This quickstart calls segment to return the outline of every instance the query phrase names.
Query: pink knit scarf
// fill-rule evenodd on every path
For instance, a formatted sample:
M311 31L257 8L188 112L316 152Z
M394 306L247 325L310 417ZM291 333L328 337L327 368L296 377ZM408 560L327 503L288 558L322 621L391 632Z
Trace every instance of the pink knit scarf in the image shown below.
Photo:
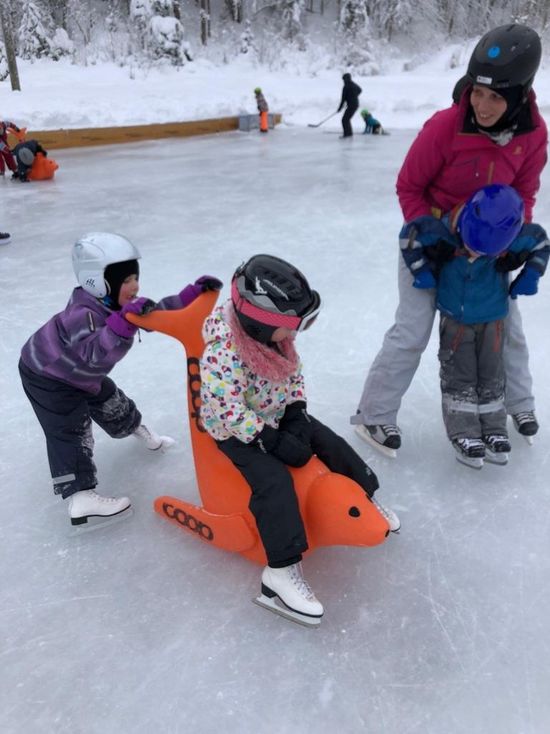
M255 340L246 334L237 317L232 303L228 302L224 308L224 316L231 329L237 353L242 361L258 376L273 382L282 382L298 371L300 360L294 345L294 339L287 338L279 342L276 349Z

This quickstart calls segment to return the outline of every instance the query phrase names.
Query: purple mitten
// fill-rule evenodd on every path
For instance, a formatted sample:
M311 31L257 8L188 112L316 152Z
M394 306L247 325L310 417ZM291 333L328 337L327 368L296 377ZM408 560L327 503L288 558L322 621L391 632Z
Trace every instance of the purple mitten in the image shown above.
M202 293L206 291L217 290L221 289L223 283L215 277L207 275L203 275L196 280L194 284L189 284L178 294L182 304L185 307L189 305Z
M155 304L152 300L144 297L140 297L129 303L124 305L120 311L113 312L106 320L106 323L113 332L118 336L129 339L133 337L138 329L138 327L126 320L125 316L129 313L133 313L139 315L149 312Z

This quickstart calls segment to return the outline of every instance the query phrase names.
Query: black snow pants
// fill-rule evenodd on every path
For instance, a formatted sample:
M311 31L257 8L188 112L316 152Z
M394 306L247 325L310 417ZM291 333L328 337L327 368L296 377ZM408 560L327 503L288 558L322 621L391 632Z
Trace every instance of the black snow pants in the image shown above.
M504 405L505 377L503 361L504 324L502 320L477 324L463 324L443 315L440 324L440 340L439 355L443 418L449 439L462 438L481 438L485 435L496 434L507 436L506 423L506 411Z
M358 102L357 104L347 105L346 109L342 117L343 137L348 137L353 135L353 132L351 124L351 120L353 116L356 112L358 108Z
M291 474L283 462L269 453L264 453L258 445L244 443L235 438L216 442L221 451L229 457L250 485L252 493L249 508L255 519L270 567L283 567L299 561L303 552L308 548L305 530L300 512ZM349 477L358 483L370 498L379 486L375 474L347 442L322 423L309 415L312 426L311 449L330 470Z
M33 372L20 360L19 369L23 387L45 434L50 468L55 494L61 494L64 499L81 490L94 488L97 484L97 473L93 458L93 447L92 420L114 438L122 438L131 435L141 423L141 415L134 402L125 395L110 378L104 377L99 394L92 394L59 381L41 376Z

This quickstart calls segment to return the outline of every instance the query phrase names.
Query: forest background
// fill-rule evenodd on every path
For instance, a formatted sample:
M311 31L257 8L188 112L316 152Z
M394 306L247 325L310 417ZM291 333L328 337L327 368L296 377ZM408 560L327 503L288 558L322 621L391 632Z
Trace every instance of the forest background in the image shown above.
M111 62L129 69L167 65L179 67L201 60L220 66L245 58L249 64L266 67L270 70L292 69L298 74L315 74L331 68L347 69L363 76L383 74L395 56L406 57L403 71L412 70L436 51L463 39L477 38L490 27L510 22L520 22L533 26L544 38L550 19L550 0L312 0L15 0L0 0L3 43L0 43L0 81L15 77L14 60L68 59L77 66ZM450 57L448 64L459 66L463 59Z

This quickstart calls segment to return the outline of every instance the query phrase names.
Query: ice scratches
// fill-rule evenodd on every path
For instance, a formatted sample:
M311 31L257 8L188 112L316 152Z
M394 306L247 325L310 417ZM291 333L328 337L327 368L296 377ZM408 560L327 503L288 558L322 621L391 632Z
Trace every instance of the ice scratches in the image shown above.
M71 602L88 601L98 599L110 598L111 595L107 594L97 594L95 595L85 595L58 599L37 603L27 603L19 606L0 609L0 614L4 614L24 612L28 613L31 610L50 607L57 605L63 605ZM1 654L6 654L4 650Z
M433 592L433 578L432 573L433 565L431 556L428 561L427 577L428 585L426 597L430 604L434 618L441 630L464 675L466 675L466 670L464 666L461 653L455 645L449 632L444 622L442 612L450 612L447 608L435 600ZM433 547L439 578L442 584L446 584L447 580L440 562L440 556L437 550L435 543Z

